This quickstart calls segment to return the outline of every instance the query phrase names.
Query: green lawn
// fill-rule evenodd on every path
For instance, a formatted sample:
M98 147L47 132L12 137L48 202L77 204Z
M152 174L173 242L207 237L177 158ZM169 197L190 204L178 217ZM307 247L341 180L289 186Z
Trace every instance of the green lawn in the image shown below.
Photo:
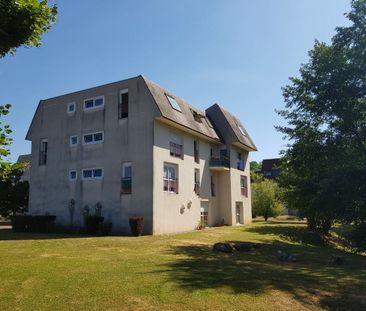
M303 224L282 221L269 223L259 222L247 226L215 228L175 235L132 237L84 237L14 233L9 230L0 230L0 310L141 310L332 310L366 310L366 257L325 246L320 238L307 232ZM252 252L227 254L213 252L210 247L214 241L254 241L263 243L262 248ZM284 263L277 260L276 253L278 249L296 254L300 260L296 263ZM343 254L348 262L340 268L329 264L332 254Z

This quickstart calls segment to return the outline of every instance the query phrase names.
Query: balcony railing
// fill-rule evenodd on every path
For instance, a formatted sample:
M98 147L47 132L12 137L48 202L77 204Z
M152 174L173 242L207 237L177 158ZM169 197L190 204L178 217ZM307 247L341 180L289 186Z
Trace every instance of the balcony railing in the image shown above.
M209 166L212 167L224 167L229 168L230 166L230 162L228 158L226 157L221 157L219 158L211 158L210 161Z
M121 193L124 194L131 194L132 192L132 178L130 177L125 177L127 178L122 178L121 183Z

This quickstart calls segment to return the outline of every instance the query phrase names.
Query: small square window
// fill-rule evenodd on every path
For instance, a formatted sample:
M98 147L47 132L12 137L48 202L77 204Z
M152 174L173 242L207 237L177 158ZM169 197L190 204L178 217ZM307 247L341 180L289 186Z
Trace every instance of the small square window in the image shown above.
M95 178L102 177L102 169L94 169L93 172L93 177Z
M83 170L83 178L92 178L92 170Z
M69 180L72 181L77 179L77 172L74 170L73 170L69 172Z
M84 135L84 143L92 143L93 141L93 135L91 134L86 134L88 135Z
M73 146L77 145L78 143L78 136L71 136L70 139L70 145Z
M102 97L95 99L94 104L96 107L99 106L103 106L104 102L103 97Z
M75 111L75 107L76 109L75 104L76 103L69 103L68 106L68 111L67 109L68 113L74 113Z
M102 141L103 139L103 133L101 132L97 133L95 133L94 136L94 141Z
M94 105L94 100L90 99L92 100L87 100L84 102L85 108L92 108Z

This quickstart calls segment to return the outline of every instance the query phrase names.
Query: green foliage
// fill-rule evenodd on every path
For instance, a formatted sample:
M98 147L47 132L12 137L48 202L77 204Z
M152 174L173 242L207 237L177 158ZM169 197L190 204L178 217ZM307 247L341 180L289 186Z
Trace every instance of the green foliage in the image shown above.
M252 185L252 203L253 213L257 216L263 216L266 220L270 217L274 217L280 215L283 210L283 205L280 200L281 192L277 183L271 180L264 179L263 181L257 182Z
M314 47L309 53L310 61L300 68L300 77L290 79L291 83L282 89L287 109L277 112L287 120L288 126L277 127L290 142L288 148L284 151L280 179L280 184L286 188L285 197L289 206L296 206L302 216L307 217L309 227L314 230L320 230L326 233L334 221L349 222L366 220L366 81L365 77L366 67L366 59L364 53L366 49L366 0L351 1L352 11L346 15L351 22L350 26L336 28L336 33L330 45L316 41Z
M1 116L6 115L9 113L9 108L10 110L11 105L8 104L0 106L0 181L4 179L9 172L11 168L11 164L9 162L5 161L6 157L11 153L7 147L11 144L12 140L9 136L12 132L9 126L10 125L4 125L1 121Z
M261 170L262 164L261 162L251 161L250 164L250 171L253 172L257 172Z
M29 47L33 46L37 47L41 45L41 37L43 33L47 32L56 21L57 9L56 5L50 7L47 0L37 1L39 0L0 0L0 57L4 57L8 53L14 54L17 48L22 45Z
M8 175L6 179L0 181L0 215L7 217L11 215L15 215L17 213L24 213L27 209L28 205L29 191L29 185L27 181L21 181L21 177L23 173L23 168L19 168L18 166L12 166Z

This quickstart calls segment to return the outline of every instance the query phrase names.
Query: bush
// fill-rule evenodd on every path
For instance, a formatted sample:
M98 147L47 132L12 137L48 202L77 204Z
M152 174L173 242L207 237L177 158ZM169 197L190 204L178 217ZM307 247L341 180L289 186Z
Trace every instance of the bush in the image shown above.
M31 216L27 215L13 215L15 216L11 216L11 223L13 231L18 232L25 232L29 230L29 228Z
M358 225L349 233L348 233L346 237L349 241L352 246L362 251L365 251L366 249L366 223L362 223Z
M101 223L103 222L104 218L104 217L97 215L90 215L85 217L85 222L87 234L93 235L97 235L99 232Z
M101 223L100 228L102 236L103 235L109 235L111 233L112 229L112 222L108 222L110 221Z
M136 236L140 236L142 235L143 227L143 217L141 216L137 216L133 217L130 217L129 219L129 223L131 230L132 235Z
M56 216L52 215L36 215L34 216L29 216L29 221L30 219L29 226L29 231L37 233L50 233L54 232Z

